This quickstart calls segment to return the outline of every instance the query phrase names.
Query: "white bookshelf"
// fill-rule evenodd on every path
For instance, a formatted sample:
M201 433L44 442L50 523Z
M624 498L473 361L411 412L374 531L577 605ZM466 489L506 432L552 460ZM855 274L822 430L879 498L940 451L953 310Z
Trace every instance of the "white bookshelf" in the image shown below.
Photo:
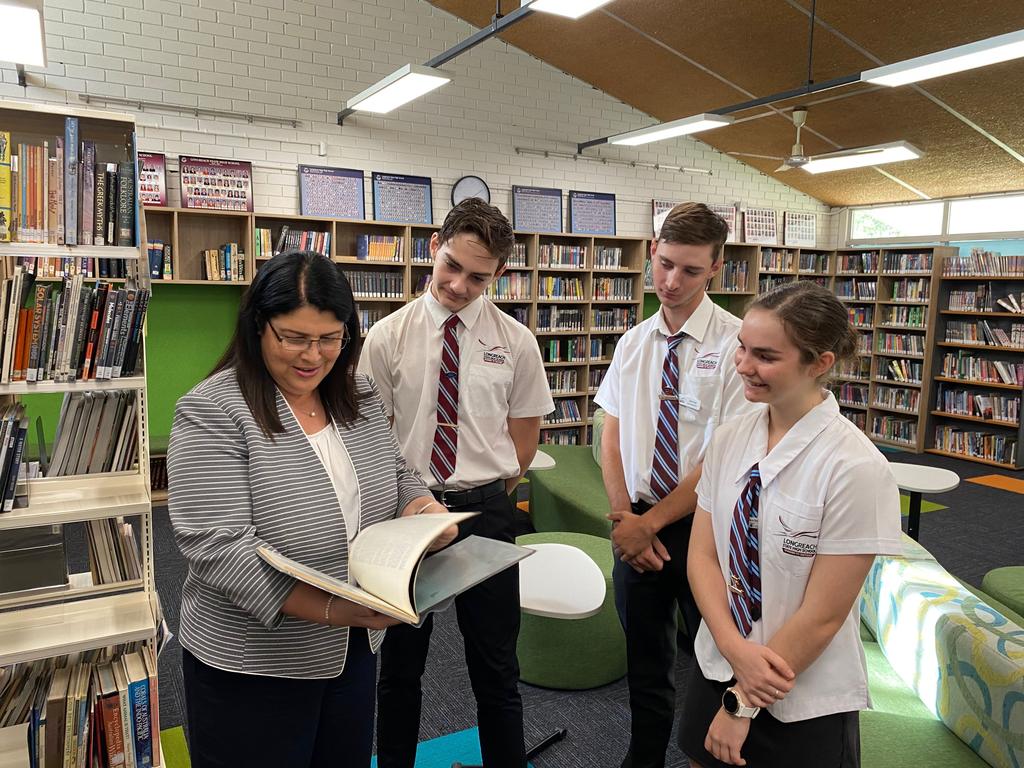
M37 479L29 482L29 505L0 515L0 531L34 526L63 524L121 516L144 516L150 513L150 495L142 475L138 472Z

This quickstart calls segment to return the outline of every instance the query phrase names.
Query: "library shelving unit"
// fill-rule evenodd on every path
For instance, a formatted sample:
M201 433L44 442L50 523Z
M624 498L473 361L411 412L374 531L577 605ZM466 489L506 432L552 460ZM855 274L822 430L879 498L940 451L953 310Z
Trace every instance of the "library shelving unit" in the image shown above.
M252 215L245 212L159 207L144 208L147 235L146 250L156 241L171 247L172 278L155 280L155 284L220 285L248 285L254 273ZM204 253L209 250L217 250L232 242L245 258L244 279L225 281L207 279L204 270Z
M1020 448L1022 434L1020 413L1024 364L1024 313L1019 312L1024 284L1024 258L977 251L968 256L958 256L955 251L944 260L940 281L937 322L936 351L929 370L935 384L934 397L927 401L928 412L927 451L1013 470L1024 469ZM999 304L1001 299L1009 308Z
M24 395L107 389L130 390L135 392L137 460L134 470L52 478L18 480L19 493L28 503L0 515L0 538L7 531L42 526L55 526L109 518L136 518L140 549L141 579L94 587L88 574L71 574L68 588L36 592L0 594L0 666L43 660L129 642L155 642L160 614L153 572L153 526L149 479L147 395L143 344L140 375L106 381L52 382L0 384L0 398L9 403ZM11 132L13 146L65 136L65 118L77 118L80 139L96 143L97 159L106 162L135 162L135 122L133 116L64 106L0 101L0 128ZM127 273L142 286L148 285L147 261L139 247L46 245L0 242L0 273L9 276L17 258L99 258L124 260ZM144 221L135 205L134 242L144 242ZM28 766L15 755L0 753L0 765Z
M871 402L872 356L880 255L877 250L842 249L835 252L832 260L833 264L832 291L846 307L851 324L858 330L858 347L855 362L839 372L834 381L833 389L840 406L841 413L863 430L868 431L868 409Z

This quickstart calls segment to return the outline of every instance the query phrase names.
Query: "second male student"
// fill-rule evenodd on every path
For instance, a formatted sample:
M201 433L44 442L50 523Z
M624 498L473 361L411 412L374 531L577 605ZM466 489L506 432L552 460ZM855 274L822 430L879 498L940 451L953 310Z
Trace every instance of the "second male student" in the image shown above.
M460 526L459 539L472 534L512 542L514 538L514 505L510 498L537 451L541 416L554 409L537 343L529 329L501 311L481 294L502 273L515 241L511 226L498 209L477 199L467 199L452 209L429 245L434 264L428 292L372 326L364 344L360 370L371 375L389 412L405 459L425 480L438 499L452 510L483 512ZM509 568L456 598L457 621L464 639L467 666L476 701L483 762L489 768L522 768L526 765L516 646L520 622L518 568ZM433 621L430 616L419 629L404 625L390 628L383 645L378 693L377 763L382 768L414 768L422 699L421 684Z
M728 235L727 223L702 203L683 203L670 210L651 249L654 285L660 304L659 312L622 336L595 400L607 412L602 440L602 472L612 511L612 541L617 557L613 574L617 609L626 634L631 737L622 768L662 768L674 718L677 607L681 612L690 649L701 619L687 582L686 558L701 461L715 426L750 408L733 363L740 320L712 302L705 292L709 280L721 269L721 249Z

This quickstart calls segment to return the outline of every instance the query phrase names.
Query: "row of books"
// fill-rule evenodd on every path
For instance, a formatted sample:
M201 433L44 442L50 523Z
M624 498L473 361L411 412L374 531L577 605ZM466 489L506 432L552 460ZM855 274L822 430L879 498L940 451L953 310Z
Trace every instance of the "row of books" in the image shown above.
M0 414L0 513L8 513L14 510L17 481L22 470L22 462L28 429L28 420L23 403L5 405Z
M1024 277L1024 255L1002 255L997 252L990 252L980 248L974 248L969 255L952 257L945 260L943 266L943 276L1016 277Z
M879 386L875 388L873 405L917 413L919 407L920 391L916 389Z
M877 251L868 251L857 253L838 253L837 274L848 273L876 273L879 267L880 253Z
M411 262L415 264L431 264L433 261L429 248L430 238L422 237L412 237L412 244Z
M866 411L840 408L840 414L853 423L861 430L866 430L867 420L867 415Z
M566 301L586 301L583 279L578 277L540 276L538 283L538 299L556 299Z
M1024 348L1024 324L1018 323L1012 323L1008 333L1002 327L991 325L986 319L977 322L959 321L949 321L946 326L946 334L945 341L956 343L966 343L990 346L996 346Z
M799 271L803 273L828 273L830 265L830 255L826 253L807 252L801 251L799 255Z
M92 585L116 584L143 578L138 544L133 526L122 518L108 518L86 522L87 542Z
M925 337L917 334L888 333L878 334L878 344L876 348L878 352L887 353L925 355Z
M588 369L588 389L592 392L596 391L600 386L608 370L606 367L597 367Z
M402 272L346 270L345 273L351 285L354 296L365 298L385 298L404 299L404 281ZM423 285L424 290L430 278L429 274L424 276L426 280ZM417 285L417 291L422 290Z
M584 268L586 264L587 246L562 245L546 243L539 246L538 261L538 267L542 268L557 267L569 267Z
M532 277L530 273L516 272L503 274L488 285L485 294L489 299L530 301L532 294Z
M552 394L563 393L575 393L578 389L578 370L571 368L546 371L547 383Z
M1010 435L964 429L950 424L935 427L935 448L947 452L982 459L1012 466L1016 466L1017 438Z
M883 308L884 314L882 324L904 326L909 328L922 329L926 328L926 308L919 306L915 307L899 306L888 306Z
M762 271L787 272L793 271L796 256L795 252L786 250L776 250L769 248L763 248L761 251L761 261L760 266Z
M893 281L892 285L890 298L894 300L901 300L927 302L929 298L930 288L930 278L900 278Z
M83 275L63 279L61 288L45 284L33 285L34 276L15 266L14 275L4 280L0 302L3 352L0 370L0 384L15 381L35 382L49 380L64 382L90 379L109 380L134 375L140 356L141 334L149 299L149 289L122 288L116 289L106 282L99 282L93 287L85 286ZM30 295L35 298L32 306L25 306Z
M724 262L720 272L721 278L721 283L720 290L734 292L746 292L748 283L749 266L746 260L730 260Z
M385 315L385 311L378 309L367 309L359 308L358 313L361 334L365 334L377 322L381 320Z
M902 358L895 358L879 363L878 378L901 383L920 384L923 380L923 365L922 361Z
M623 331L632 328L636 323L636 307L593 308L591 309L591 331Z
M1019 314L1024 314L1024 291L1017 296L1008 292L1005 297L996 300L996 304L1004 311Z
M607 362L611 361L613 355L617 340L613 338L591 338L590 343L590 362Z
M13 143L11 133L0 126L0 242L44 243L64 245L133 245L135 229L135 167L133 161L103 162L97 157L98 145L90 140L80 141L78 118L66 117L64 135L43 140L41 144Z
M569 330L580 331L584 330L585 317L583 309L554 306L542 306L537 308L537 332L548 331L564 331Z
M573 423L581 421L581 417L578 404L575 400L567 399L555 399L554 404L554 410L550 413L544 416L543 423L548 424Z
M579 430L574 429L548 429L541 431L540 440L542 445L580 445L580 440Z
M514 242L512 251L506 263L508 267L523 268L528 267L527 256L527 244L524 242Z
M317 230L300 230L292 229L290 225L284 224L280 229L276 242L273 240L271 228L257 228L254 233L254 240L253 244L256 258L268 258L283 252L297 250L311 251L330 257L331 239L331 233Z
M851 324L858 327L869 327L873 325L874 307L850 306L847 308L849 320Z
M114 259L83 257L39 257L17 257L15 263L40 278L57 279L80 274L88 278L126 278L128 262L122 259Z
M634 282L632 278L627 278L600 276L595 276L593 280L593 300L616 300L629 301L633 300L633 286Z
M835 295L840 298L855 299L873 301L877 298L877 280L836 279L834 286Z
M204 249L201 254L201 259L203 279L210 281L227 282L239 282L247 279L246 260L245 253L240 251L237 243L231 242L222 245L214 249Z
M91 474L129 470L135 464L137 444L137 420L136 393L132 390L97 390L68 392L64 394L55 435L52 452L45 475L51 477Z
M994 360L978 356L962 350L955 353L946 353L943 358L941 375L945 377L1004 384L1024 386L1024 363L1018 363L1006 360Z
M156 659L150 649L133 644L121 650L102 650L3 668L0 680L0 733L11 728L20 738L3 739L8 743L23 745L17 754L5 753L6 764L38 768L154 768L160 765L159 706Z
M596 245L594 251L594 268L621 268L624 266L622 261L623 253L623 248L616 246Z
M911 272L931 272L933 263L933 252L885 252L882 270L884 274L895 274Z
M586 363L588 359L588 340L586 336L550 339L541 342L540 346L543 362L575 362Z
M833 389L837 398L841 404L866 406L868 402L868 386L859 384L849 383L842 383Z
M172 252L172 246L159 240L147 241L147 256L151 279L170 280L174 278Z
M529 322L529 308L520 306L504 307L503 311L510 316L522 324L528 326Z
M769 275L760 276L758 282L758 293L765 293L769 292L780 286L793 281L793 277L787 276Z
M355 237L356 259L363 260L397 262L401 262L404 238L399 236L362 234ZM429 240L427 252L429 255Z
M938 409L948 413L999 421L1018 426L1020 414L1020 396L1006 396L998 394L980 393L976 391L952 388L940 382L937 392L936 404Z
M873 331L868 330L858 334L857 343L857 349L858 353L866 355L871 354L872 345Z
M843 361L836 370L836 375L840 377L866 380L870 378L870 359L860 358L854 358L852 359Z
M916 445L917 439L917 420L901 418L884 415L872 415L870 437L906 445Z

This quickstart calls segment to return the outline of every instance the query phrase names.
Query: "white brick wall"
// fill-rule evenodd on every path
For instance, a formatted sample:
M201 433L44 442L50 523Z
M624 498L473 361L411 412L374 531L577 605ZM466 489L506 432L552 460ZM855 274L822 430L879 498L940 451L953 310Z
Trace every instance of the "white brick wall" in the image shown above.
M421 63L472 33L472 27L420 0L60 0L45 0L49 68L28 73L29 88L19 88L13 67L0 67L0 98L79 103L79 94L163 102L168 110L137 112L141 149L167 153L173 170L179 153L252 160L257 211L296 213L298 208L296 164L307 163L432 176L435 220L440 221L449 208L450 185L465 172L480 175L490 184L494 202L509 213L513 183L616 193L619 234L647 236L651 229L651 198L729 202L785 209L818 212L819 243L832 247L837 229L827 207L698 141L685 138L634 149L605 147L587 152L604 157L709 169L712 176L517 154L515 147L574 153L576 143L652 124L651 118L493 38L444 66L454 82L386 117L355 115L341 128L334 121L344 101L406 62ZM188 106L300 120L299 128L189 115ZM178 204L177 177L170 174L171 204ZM326 141L327 157L317 155L319 141Z

